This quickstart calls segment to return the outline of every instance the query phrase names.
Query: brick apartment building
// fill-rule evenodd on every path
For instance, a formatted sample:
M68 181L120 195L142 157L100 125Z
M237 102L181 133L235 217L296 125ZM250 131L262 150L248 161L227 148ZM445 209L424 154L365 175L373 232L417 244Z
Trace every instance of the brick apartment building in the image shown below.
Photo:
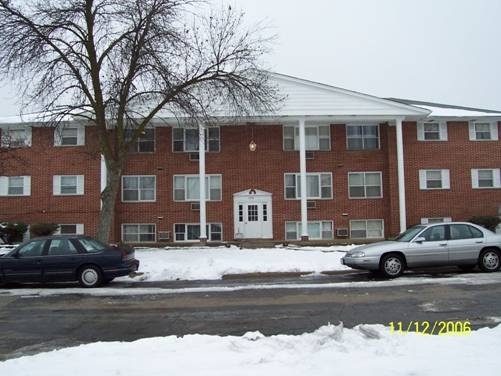
M124 174L115 212L113 238L132 243L222 241L245 239L272 239L276 241L352 239L377 239L397 234L411 224L434 221L465 220L476 215L500 215L501 205L501 143L499 139L500 112L394 99L384 99L278 74L270 74L287 97L277 113L209 127L186 127L167 115L155 120L131 152ZM12 118L0 119L3 140L11 140L3 148L0 176L0 221L21 221L25 223L59 223L63 233L96 234L101 192L107 172L97 150L97 137L92 124L70 121L62 131L39 124Z

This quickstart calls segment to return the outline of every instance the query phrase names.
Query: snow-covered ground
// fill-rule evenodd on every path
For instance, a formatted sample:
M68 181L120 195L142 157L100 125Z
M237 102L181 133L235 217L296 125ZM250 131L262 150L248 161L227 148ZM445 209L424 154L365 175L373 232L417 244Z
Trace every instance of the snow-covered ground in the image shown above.
M390 328L379 325L361 325L351 329L340 326L326 325L313 332L295 336L289 335L264 336L258 332L248 333L241 337L197 335L178 337L147 338L133 342L102 342L78 346L0 362L0 375L18 376L99 375L135 376L139 374L149 376L180 375L260 375L267 376L288 375L351 375L365 374L429 376L438 374L455 375L500 375L501 358L489 355L501 348L501 324L494 328L483 328L464 335L429 336L412 333L404 334L392 333ZM131 279L125 276L117 281L217 280L228 274L284 272L312 273L309 277L321 279L321 272L348 269L340 264L340 259L351 246L326 248L297 248L289 247L268 249L202 248L137 249L136 256L141 262L140 270L143 274ZM239 285L199 287L144 287L115 284L97 289L66 288L52 289L43 287L0 290L0 294L43 297L52 295L83 293L95 295L170 294L198 291L233 291L255 288L297 288L297 285L254 284L250 281ZM300 288L336 288L367 287L432 283L465 284L501 283L501 273L486 274L474 273L456 275L438 279L425 276L405 276L396 280L334 283L301 283ZM501 315L490 319L493 324L501 323Z
M227 336L189 335L182 337L174 336L142 339L134 342L99 342L0 362L0 375L19 376L86 376L91 374L95 376L135 376L139 375L152 376L212 376L260 375L264 376L295 375L331 376L335 375L422 376L451 375L457 376L468 375L494 376L500 374L501 361L499 356L494 355L501 346L501 325L491 329L484 328L466 335L456 336L434 336L411 333L407 334L392 333L389 328L378 325L361 325L351 329L345 329L341 326L326 325L313 332L295 336L286 335L264 336L258 332L250 332L241 337Z
M154 281L177 280L202 280L221 279L224 275L235 274L280 272L306 272L319 273L323 271L342 270L348 270L348 267L341 265L340 260L344 253L354 246L312 247L293 247L258 249L243 249L233 246L228 248L224 247L202 247L155 249L137 249L135 253L136 257L140 262L140 272L144 273L142 277L134 280Z

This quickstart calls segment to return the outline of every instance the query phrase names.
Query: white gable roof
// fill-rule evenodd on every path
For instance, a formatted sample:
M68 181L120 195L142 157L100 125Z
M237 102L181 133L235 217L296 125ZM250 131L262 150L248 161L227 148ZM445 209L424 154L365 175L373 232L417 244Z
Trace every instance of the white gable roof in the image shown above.
M344 89L297 78L276 73L270 73L271 78L277 84L280 92L286 97L281 107L276 115L281 116L290 116L294 117L303 116L338 116L342 117L357 116L372 116L376 117L381 116L427 116L430 112L425 109L404 104Z

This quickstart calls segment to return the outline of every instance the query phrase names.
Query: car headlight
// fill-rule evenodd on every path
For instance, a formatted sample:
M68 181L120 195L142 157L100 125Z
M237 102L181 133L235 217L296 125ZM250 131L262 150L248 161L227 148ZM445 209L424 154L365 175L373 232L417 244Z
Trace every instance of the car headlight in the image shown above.
M354 258L358 258L365 257L365 253L362 251L354 251L350 253L349 256Z

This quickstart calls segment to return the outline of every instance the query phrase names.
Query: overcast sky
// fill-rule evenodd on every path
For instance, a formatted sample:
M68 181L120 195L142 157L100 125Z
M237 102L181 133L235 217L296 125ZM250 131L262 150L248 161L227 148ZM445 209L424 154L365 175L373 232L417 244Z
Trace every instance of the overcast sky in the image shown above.
M249 21L264 19L278 37L273 54L268 59L268 64L274 71L380 97L394 97L501 110L501 0L229 0L244 10Z
M270 27L268 33L277 35L272 54L266 58L267 66L277 72L382 97L396 97L483 108L501 110L501 0L221 0L214 0L218 4L227 2L246 12L246 20L250 23L262 21ZM19 113L15 95L8 91L6 82L0 92L0 117Z

